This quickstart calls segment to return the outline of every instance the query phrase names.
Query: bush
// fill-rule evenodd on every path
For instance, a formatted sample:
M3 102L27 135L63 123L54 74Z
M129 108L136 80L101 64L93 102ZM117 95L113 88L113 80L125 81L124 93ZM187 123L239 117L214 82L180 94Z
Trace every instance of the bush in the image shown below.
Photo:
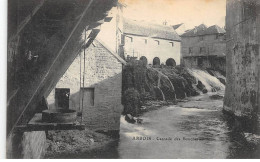
M123 100L124 110L122 114L124 115L129 114L131 114L133 116L137 116L139 114L140 110L140 95L137 90L134 89L134 88L130 88L126 90L123 95Z

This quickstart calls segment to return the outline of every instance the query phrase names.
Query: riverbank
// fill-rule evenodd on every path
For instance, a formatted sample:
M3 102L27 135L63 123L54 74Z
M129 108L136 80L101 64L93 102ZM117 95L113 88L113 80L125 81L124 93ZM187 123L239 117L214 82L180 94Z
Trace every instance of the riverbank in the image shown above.
M82 155L86 156L83 158L96 158L92 156L96 155L91 153L92 152L96 150L100 150L111 143L112 143L116 140L106 135L92 131L86 129L81 131L77 130L61 131L48 131L47 135L47 139L46 150L45 158L49 159L56 158L82 158Z

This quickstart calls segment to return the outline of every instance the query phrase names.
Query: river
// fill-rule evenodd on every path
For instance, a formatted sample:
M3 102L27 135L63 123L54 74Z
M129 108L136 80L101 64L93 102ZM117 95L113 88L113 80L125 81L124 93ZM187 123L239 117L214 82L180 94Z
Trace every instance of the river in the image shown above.
M143 124L131 124L126 122L123 117L121 118L120 139L100 149L94 150L79 157L84 158L130 158L134 159L153 158L194 158L192 159L219 158L223 159L230 158L260 158L260 148L253 148L246 144L241 134L232 131L226 117L221 111L223 103L222 99L213 100L209 98L210 94L206 94L199 96L190 98L185 102L181 102L176 105L162 107L159 109L144 113L141 117L143 120Z

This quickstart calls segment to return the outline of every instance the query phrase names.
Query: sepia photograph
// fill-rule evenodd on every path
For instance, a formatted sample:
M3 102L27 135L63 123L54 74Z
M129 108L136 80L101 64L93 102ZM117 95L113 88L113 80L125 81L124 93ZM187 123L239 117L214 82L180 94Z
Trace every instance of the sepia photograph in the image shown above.
M6 9L7 24L6 39L6 91L5 110L6 122L2 121L6 127L3 135L6 142L5 159L260 159L260 0L7 0Z

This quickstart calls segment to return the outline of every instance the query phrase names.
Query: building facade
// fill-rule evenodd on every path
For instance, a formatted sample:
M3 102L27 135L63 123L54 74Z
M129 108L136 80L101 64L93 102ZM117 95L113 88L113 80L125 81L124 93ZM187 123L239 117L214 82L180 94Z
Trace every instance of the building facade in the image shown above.
M148 60L148 64L153 64L154 58L158 57L161 64L166 64L167 59L171 58L175 60L176 64L179 65L180 63L180 38L171 26L153 24L149 24L145 22L140 22L124 18L120 18L123 19L118 27L117 41L118 47L118 52L120 56L126 59L132 58L139 59L143 56Z
M84 68L84 49L81 53L70 66L51 92L47 99L50 109L58 108L56 98L57 91L67 90L69 95L68 108L82 112L83 123L91 130L112 133L115 135L119 133L120 122L120 118L123 107L121 104L122 78L122 67L125 61L115 54L109 49L99 40L94 40L92 44L85 50L85 71Z
M181 64L182 64L188 67L198 68L219 70L224 72L226 67L225 58L226 55L225 30L216 25L215 25L208 27L203 24L200 25L188 31L181 35L182 40L181 47L182 45L181 52Z
M227 28L227 82L224 100L224 110L236 116L236 117L245 118L247 122L243 122L247 128L252 128L252 130L256 130L255 126L258 124L254 124L259 117L260 101L260 48L259 50L260 42L260 29L259 31L260 23L260 1L256 0L228 0L227 3L226 28Z

